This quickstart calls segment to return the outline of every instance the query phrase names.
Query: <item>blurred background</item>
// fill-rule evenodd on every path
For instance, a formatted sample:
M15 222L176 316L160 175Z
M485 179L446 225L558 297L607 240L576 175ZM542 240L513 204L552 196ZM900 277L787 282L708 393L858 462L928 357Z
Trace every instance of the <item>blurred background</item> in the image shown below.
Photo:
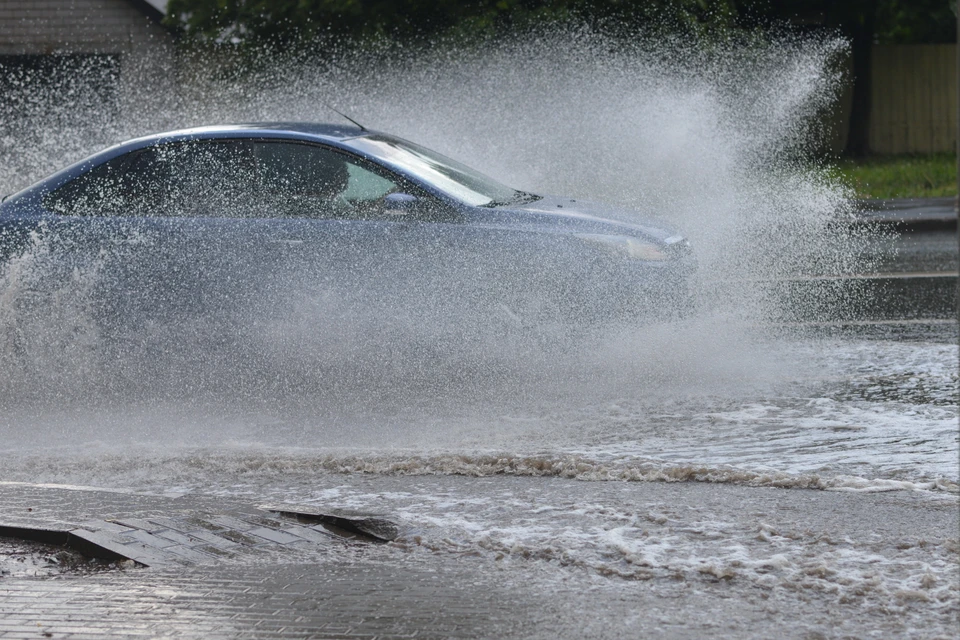
M691 42L706 48L776 39L841 38L848 43L830 61L841 78L837 96L822 108L818 154L861 199L948 198L956 196L957 74L955 0L778 0L770 2L734 0L656 0L640 3L617 0L478 0L474 2L403 0L52 0L40 2L0 0L0 87L6 103L0 122L3 144L13 144L20 120L50 116L51 103L36 99L55 87L66 100L92 102L107 110L138 109L122 99L126 76L142 84L146 59L153 74L186 78L210 71L212 60L224 75L243 76L281 55L327 61L346 50L371 51L409 45L470 49L508 35L575 25L604 34L608 42L628 42L638 37ZM177 90L178 81L159 92Z

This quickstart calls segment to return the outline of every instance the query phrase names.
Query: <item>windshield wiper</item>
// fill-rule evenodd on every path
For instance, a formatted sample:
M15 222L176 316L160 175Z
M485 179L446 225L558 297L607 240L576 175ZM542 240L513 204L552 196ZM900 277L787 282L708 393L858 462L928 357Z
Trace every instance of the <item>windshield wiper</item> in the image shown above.
M541 199L541 196L527 192L517 190L513 197L499 200L493 200L481 206L491 208L495 207L519 204L524 204Z

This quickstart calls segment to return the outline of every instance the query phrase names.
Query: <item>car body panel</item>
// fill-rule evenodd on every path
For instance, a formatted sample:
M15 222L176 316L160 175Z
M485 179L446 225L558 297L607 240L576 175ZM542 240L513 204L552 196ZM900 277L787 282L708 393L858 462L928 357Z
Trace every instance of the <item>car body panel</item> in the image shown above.
M148 308L153 315L188 306L198 310L244 301L278 299L276 294L293 283L310 289L330 284L334 273L338 295L384 305L417 299L421 312L442 297L450 297L449 309L491 301L518 309L534 297L549 298L569 308L594 309L598 315L641 306L667 308L685 297L686 280L696 268L688 245L678 234L656 223L624 223L627 214L601 204L550 195L516 205L472 206L421 181L402 166L358 150L350 141L373 133L356 127L297 123L268 123L201 127L146 136L118 144L72 165L0 202L0 245L6 255L17 253L41 236L54 239L63 265L84 269L97 268L114 275L101 286L117 294L105 314L122 315L118 306ZM99 166L139 151L167 145L204 140L282 141L318 145L352 157L396 177L396 184L414 189L424 205L421 211L399 216L386 212L364 219L278 217L269 206L246 216L68 215L50 210L44 198ZM657 247L663 254L661 260L633 260L596 246L596 238L629 238Z

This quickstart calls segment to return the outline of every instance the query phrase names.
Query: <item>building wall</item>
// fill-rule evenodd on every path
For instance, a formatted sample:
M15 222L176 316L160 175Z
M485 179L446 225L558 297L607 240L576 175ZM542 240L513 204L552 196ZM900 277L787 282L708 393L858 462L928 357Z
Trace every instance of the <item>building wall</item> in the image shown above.
M0 0L0 181L8 192L21 188L33 180L120 139L152 131L150 116L162 111L164 99L175 94L173 38L158 22L159 12L142 0ZM3 139L18 141L14 146L2 144Z
M128 0L0 0L0 55L46 54L59 53L129 53L154 41L162 42L170 38L157 22Z

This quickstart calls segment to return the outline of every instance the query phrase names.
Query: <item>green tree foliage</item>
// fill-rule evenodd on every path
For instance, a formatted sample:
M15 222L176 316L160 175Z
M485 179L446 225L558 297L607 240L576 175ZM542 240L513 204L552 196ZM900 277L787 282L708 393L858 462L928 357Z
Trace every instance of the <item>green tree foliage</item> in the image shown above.
M737 22L742 26L785 24L803 30L828 28L852 36L865 27L869 27L871 41L878 44L952 43L956 41L956 0L760 0L752 2L742 0L735 9Z
M399 40L442 36L485 37L512 29L553 22L570 20L628 33L638 30L711 31L729 32L731 28L750 30L772 26L805 29L827 28L837 30L852 38L867 28L874 43L907 43L956 42L955 0L474 0L466 2L462 0L169 0L166 24L185 37L186 42L240 46L268 44L283 48L302 41L328 37L357 39L384 38Z
M181 34L187 43L202 44L287 48L299 42L329 38L410 40L440 37L487 37L505 31L553 22L575 21L606 29L627 32L662 27L675 31L693 31L726 26L735 14L733 0L512 0L324 0L169 0L166 24Z
M957 41L956 0L886 0L877 3L876 39L878 43L885 44L952 43Z

